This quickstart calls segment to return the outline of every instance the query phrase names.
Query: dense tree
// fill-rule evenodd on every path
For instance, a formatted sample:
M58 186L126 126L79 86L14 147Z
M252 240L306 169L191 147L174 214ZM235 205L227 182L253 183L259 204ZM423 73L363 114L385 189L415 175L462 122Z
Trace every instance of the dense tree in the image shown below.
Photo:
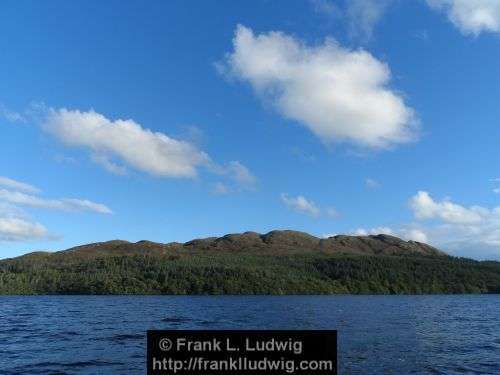
M165 255L141 255L86 258L75 256L54 256L44 255L0 261L0 294L332 294L336 293L377 294L470 293L500 293L500 262L479 262L461 258L425 256L369 256L310 254L278 255L233 253L199 253Z

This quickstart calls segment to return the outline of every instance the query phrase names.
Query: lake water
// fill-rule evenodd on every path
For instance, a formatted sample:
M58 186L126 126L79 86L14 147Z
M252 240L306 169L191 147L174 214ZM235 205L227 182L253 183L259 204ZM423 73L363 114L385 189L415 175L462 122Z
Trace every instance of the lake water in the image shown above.
M146 329L337 329L339 333L339 374L500 374L500 295L468 296L184 296L76 296L0 297L0 374L45 374L49 373L86 374L143 374L145 370Z

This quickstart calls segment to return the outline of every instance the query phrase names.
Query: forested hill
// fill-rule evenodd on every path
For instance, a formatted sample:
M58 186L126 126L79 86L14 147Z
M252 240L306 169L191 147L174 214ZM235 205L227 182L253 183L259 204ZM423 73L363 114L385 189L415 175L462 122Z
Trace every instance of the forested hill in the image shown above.
M196 240L185 243L162 244L145 241L134 243L118 240L81 246L58 252L35 252L17 258L0 260L0 294L324 294L347 293L365 294L478 293L500 293L500 262L480 262L450 257L431 246L386 235L368 236L338 236L322 239L304 233L291 231L274 231L263 235L251 232Z

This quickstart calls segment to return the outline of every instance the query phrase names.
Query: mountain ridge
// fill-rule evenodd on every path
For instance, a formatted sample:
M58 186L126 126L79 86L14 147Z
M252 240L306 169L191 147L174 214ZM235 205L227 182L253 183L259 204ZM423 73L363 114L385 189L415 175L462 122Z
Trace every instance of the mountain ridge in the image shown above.
M415 241L406 241L397 237L385 234L361 236L343 235L337 235L325 238L316 237L307 233L293 230L274 230L263 234L249 231L241 233L233 233L218 237L197 238L183 243L178 242L160 243L144 240L133 242L122 240L113 240L86 244L55 252L43 252L39 251L28 253L13 259L43 256L64 256L70 254L84 257L121 256L147 254L167 254L173 252L212 251L233 253L240 252L266 253L280 255L302 253L347 254L356 255L407 255L448 256L445 252L427 244Z
M500 262L483 262L449 256L432 246L387 235L354 236L340 235L327 238L319 238L306 233L294 231L273 231L263 234L249 232L197 239L182 243L175 242L164 244L144 240L133 243L121 239L78 246L58 252L36 252L0 261L0 295L75 294L163 294L167 295L234 294L429 294L456 293L500 293Z

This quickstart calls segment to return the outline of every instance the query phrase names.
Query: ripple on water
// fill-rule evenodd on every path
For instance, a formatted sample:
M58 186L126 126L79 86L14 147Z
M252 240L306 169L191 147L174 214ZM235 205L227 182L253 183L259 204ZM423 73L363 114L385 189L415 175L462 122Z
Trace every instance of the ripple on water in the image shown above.
M291 296L287 297L255 296L172 297L164 296L62 297L41 296L37 297L0 297L0 374L49 373L85 374L112 373L143 374L146 345L146 330L151 329L179 328L224 329L339 329L339 373L348 375L425 374L449 375L464 374L500 374L500 348L499 325L500 298L496 296Z

